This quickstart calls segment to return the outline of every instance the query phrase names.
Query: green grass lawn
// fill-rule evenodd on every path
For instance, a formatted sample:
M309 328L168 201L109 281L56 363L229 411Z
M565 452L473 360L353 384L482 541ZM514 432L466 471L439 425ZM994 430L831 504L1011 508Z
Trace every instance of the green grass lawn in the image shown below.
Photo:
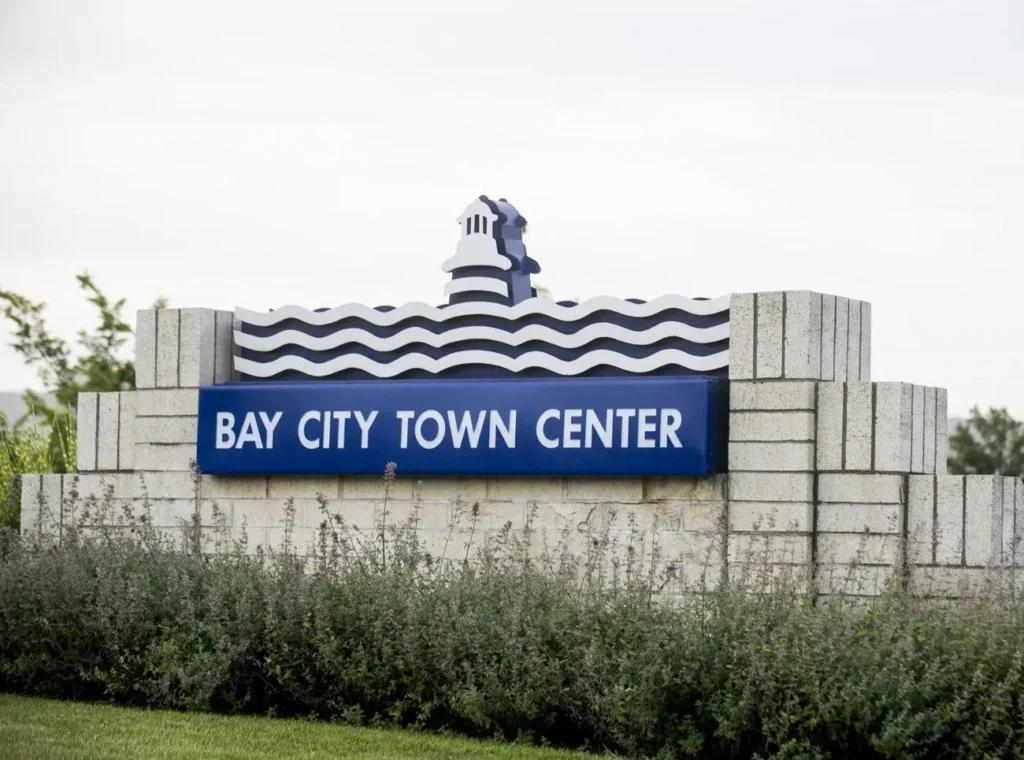
M376 730L293 720L219 716L206 714L154 711L0 695L0 758L52 759L63 758L306 758L494 758L506 760L568 760L595 756L396 730Z

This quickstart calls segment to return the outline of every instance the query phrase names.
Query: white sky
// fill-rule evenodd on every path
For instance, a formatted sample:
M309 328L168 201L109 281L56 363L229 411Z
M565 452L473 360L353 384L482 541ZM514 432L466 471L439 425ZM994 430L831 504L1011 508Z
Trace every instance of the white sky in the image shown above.
M712 296L751 290L814 289L873 302L873 377L949 387L951 415L977 404L1005 406L1024 417L1021 293L1024 288L1024 9L1021 0L944 2L803 0L681 2L525 0L500 5L463 2L187 2L0 0L0 285L48 302L53 329L69 337L92 317L73 277L87 268L111 297L127 296L132 313L163 294L176 306L269 308L287 304L443 302L441 262L455 249L458 213L479 193L508 197L530 221L527 245L544 270L537 279L561 297L653 297L665 293ZM36 385L35 375L6 347L0 349L0 391Z

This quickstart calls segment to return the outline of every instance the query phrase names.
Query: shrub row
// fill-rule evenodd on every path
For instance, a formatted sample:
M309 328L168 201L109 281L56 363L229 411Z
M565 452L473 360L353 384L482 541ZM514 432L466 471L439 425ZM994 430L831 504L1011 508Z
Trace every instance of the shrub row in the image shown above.
M200 552L202 537L194 525L174 544L147 529L146 514L127 516L133 530L69 528L59 546L39 539L14 541L0 563L0 689L22 693L179 709L300 716L372 725L385 724L656 757L1024 757L1024 619L1008 599L983 599L955 609L919 607L895 591L869 603L813 605L785 584L751 590L708 589L662 603L654 573L600 556L607 543L595 538L593 556L538 565L529 546L502 537L470 563L445 561L422 553L411 527L355 535L325 504L320 545L305 560L289 545L267 553L222 540ZM611 575L595 581L597 567L611 567Z

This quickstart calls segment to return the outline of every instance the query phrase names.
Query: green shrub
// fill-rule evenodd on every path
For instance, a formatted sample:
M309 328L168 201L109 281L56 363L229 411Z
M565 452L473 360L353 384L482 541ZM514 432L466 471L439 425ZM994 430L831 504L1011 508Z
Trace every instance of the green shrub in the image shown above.
M356 531L321 500L323 521L317 546L258 550L219 531L200 531L197 520L169 538L151 529L146 504L138 512L87 499L58 546L44 538L20 540L0 563L0 690L179 709L311 717L371 725L388 724L653 757L904 758L1024 757L1024 620L1010 600L993 595L953 608L921 605L894 588L875 601L813 605L794 587L778 584L745 590L697 588L663 603L661 593L679 580L651 548L642 564L628 545L616 552L607 533L593 536L586 557L542 551L532 530L517 536L507 529L478 548L468 560L428 556L417 539L415 522Z
M18 531L20 522L21 490L20 475L27 473L50 473L64 471L64 463L74 463L76 456L74 421L70 415L64 414L56 418L56 425L51 432L44 431L38 424L35 417L29 417L23 424L13 426L0 414L0 532L7 530Z

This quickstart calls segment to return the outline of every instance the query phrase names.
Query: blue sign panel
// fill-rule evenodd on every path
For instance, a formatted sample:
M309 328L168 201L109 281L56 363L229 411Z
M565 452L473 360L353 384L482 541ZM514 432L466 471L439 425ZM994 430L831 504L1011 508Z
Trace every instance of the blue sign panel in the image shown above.
M380 474L391 460L402 475L705 475L726 469L728 382L718 378L669 376L663 377L488 380L468 382L459 380L237 383L200 388L197 462L202 473L218 474Z

